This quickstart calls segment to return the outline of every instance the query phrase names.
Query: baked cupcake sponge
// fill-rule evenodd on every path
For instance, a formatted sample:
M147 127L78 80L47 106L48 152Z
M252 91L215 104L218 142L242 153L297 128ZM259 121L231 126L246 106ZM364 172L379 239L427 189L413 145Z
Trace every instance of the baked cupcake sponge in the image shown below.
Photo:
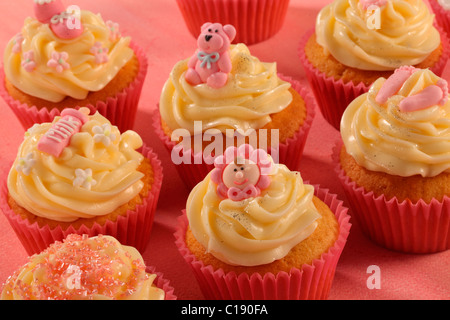
M327 76L332 77L336 80L342 79L344 83L352 81L355 85L361 82L367 86L371 84L380 77L388 78L392 73L392 71L382 71L362 70L347 66L335 59L331 54L327 54L322 46L319 45L316 41L316 36L314 32L307 41L304 49L307 58L312 65ZM440 59L443 53L443 47L442 43L424 60L415 66L415 67L423 69L430 68L436 65Z
M206 265L211 265L214 270L222 269L225 273L233 271L237 274L244 273L250 274L257 273L263 275L267 273L271 273L275 274L281 271L289 272L292 268L301 268L302 265L311 263L314 259L318 259L322 254L327 252L329 248L333 246L339 235L339 225L336 217L326 204L316 196L313 196L313 203L322 217L317 220L318 225L315 231L307 238L292 248L288 254L283 258L268 264L253 266L235 266L227 264L216 258L212 254L205 252L205 248L196 240L189 227L186 232L186 245L192 254Z
M346 152L345 147L342 147L340 154L340 164L346 175L359 186L363 187L368 192L374 191L375 196L379 196L384 195L388 201L395 197L401 202L407 200L415 203L421 199L428 203L434 198L440 202L445 195L450 195L450 173L445 172L433 177L423 177L419 175L415 175L406 177L392 175L382 172L371 171L357 164L353 157Z
M144 185L140 192L132 199L128 202L120 206L115 210L108 214L102 216L98 216L90 218L80 218L73 222L63 222L51 220L46 218L37 216L17 204L13 198L8 193L8 203L11 209L23 219L28 220L30 224L37 223L40 227L49 226L51 230L60 226L64 231L71 227L78 229L83 225L90 228L96 223L102 226L108 221L116 222L119 216L126 216L128 210L135 210L136 206L143 203L143 199L147 197L152 187L154 180L154 173L153 168L148 158L144 158L137 170L143 173L145 175L142 179Z
M32 96L23 92L17 88L5 78L5 87L11 97L23 104L30 106L34 106L39 110L45 108L49 110L56 109L60 111L66 108L73 108L86 106L90 105L95 106L100 101L107 103L107 98L114 97L125 89L129 87L131 83L135 80L138 74L140 65L139 64L139 60L135 54L132 59L121 68L117 74L102 90L94 92L90 91L85 99L79 100L68 96L61 101L56 103Z

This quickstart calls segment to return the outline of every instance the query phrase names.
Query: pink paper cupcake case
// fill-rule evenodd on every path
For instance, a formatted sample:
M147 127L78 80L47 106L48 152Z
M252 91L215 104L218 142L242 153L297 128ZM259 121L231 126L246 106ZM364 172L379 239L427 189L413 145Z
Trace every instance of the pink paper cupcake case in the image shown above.
M248 45L259 43L272 37L282 28L289 4L289 0L241 0L237 1L221 0L177 0L177 3L188 29L196 39L199 35L201 26L207 22L218 22L224 24L231 24L236 28L237 33L234 43L244 43Z
M157 276L154 281L154 284L159 288L165 291L165 299L163 300L177 300L177 296L174 293L174 289L171 285L169 280L165 279L163 273L156 271L155 267L153 266L147 266L146 268L146 272L152 274L156 274Z
M439 4L437 0L430 0L428 1L435 15L436 20L440 26L444 29L447 34L450 32L450 10L446 10Z
M308 40L314 33L314 29L310 29L301 39L298 50L298 54L301 62L304 68L305 74L313 92L320 110L325 120L338 130L340 130L340 123L342 115L345 110L350 103L361 94L368 92L370 85L366 85L361 82L355 85L352 81L345 83L342 79L336 80L332 77L327 76L316 68L309 62L304 49ZM448 60L450 49L447 34L440 26L436 26L441 35L443 48L443 52L440 59L433 68L430 68L436 75L441 76Z
M91 104L78 107L86 107L90 109L92 115L97 111L106 118L122 132L133 128L136 116L139 101L144 81L146 77L148 65L147 58L144 51L134 43L131 43L130 46L134 51L139 63L139 71L136 77L128 87L114 97L109 97L106 102L101 101L97 102L95 106ZM52 122L55 116L59 116L61 111L56 108L51 109L43 108L38 109L36 106L30 106L20 102L11 97L5 87L5 76L4 69L0 68L0 77L3 81L0 85L0 95L9 106L19 120L25 130L29 128L36 123Z
M400 203L394 198L387 200L384 195L376 197L373 192L368 192L351 180L340 166L339 154L343 143L338 141L333 150L333 160L336 165L335 171L342 185L351 209L351 214L359 224L364 234L374 242L383 247L391 250L408 253L432 253L446 250L450 248L450 198L445 196L441 203L434 199L428 204L421 200L415 204L406 200Z
M307 88L303 86L297 81L289 77L279 75L280 78L291 83L292 87L301 95L305 102L306 110L306 117L303 124L294 135L283 143L280 143L278 150L273 150L269 147L268 153L278 152L279 158L279 163L283 163L292 171L299 171L302 155L315 114L316 103L314 98ZM179 151L183 153L183 158L187 160L175 166L180 176L190 190L207 175L215 166L203 160L203 153L193 154L192 150ZM164 132L162 128L160 115L158 107L153 116L153 124L156 134L164 144L170 155L178 144L171 140Z
M209 265L205 265L194 256L186 246L185 239L188 222L185 210L178 220L178 225L175 234L176 244L181 255L192 269L206 300L320 300L327 299L332 285L337 264L348 237L351 226L350 217L347 213L348 210L338 198L326 190L315 186L315 195L325 202L336 215L340 229L338 238L333 246L318 259L314 260L310 265L304 265L300 268L292 268L290 272L268 273L262 276L258 273L252 274L230 272L226 273L221 269L215 270Z
M80 234L86 234L90 237L100 234L114 236L121 244L132 246L142 253L148 244L160 191L163 177L162 167L160 161L150 148L144 146L141 153L150 160L154 173L154 181L147 197L133 211L129 210L126 216L119 216L116 222L108 221L103 225L95 224L90 228L83 225L78 230L71 226L64 231L60 226L52 229L48 226L40 227L36 222L32 223L16 214L9 206L7 200L8 191L6 183L7 179L7 174L4 175L0 192L0 208L3 212L29 255L43 251L51 244L56 241L61 241L69 235L73 233Z

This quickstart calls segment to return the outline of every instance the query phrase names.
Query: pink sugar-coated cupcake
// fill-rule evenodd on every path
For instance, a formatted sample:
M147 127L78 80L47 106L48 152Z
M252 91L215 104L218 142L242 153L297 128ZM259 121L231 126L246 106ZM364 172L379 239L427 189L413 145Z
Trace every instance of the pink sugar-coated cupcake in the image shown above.
M257 190L250 194L252 186L230 187L228 178L253 180L252 168L256 165L252 160L240 165L228 160L234 158L228 148L225 164L216 163L216 168L200 183L193 189L188 199L186 209L179 218L175 238L180 253L191 268L206 299L217 300L308 300L327 299L333 280L337 264L351 227L347 210L336 196L317 186L303 184L299 173L290 171L286 166L273 164L269 170L265 165L267 161L256 162L260 169L259 182L253 186ZM236 167L245 167L234 174L232 168ZM253 159L254 154L252 150L249 154L249 159ZM206 225L202 222L207 220L212 223ZM288 219L280 224L279 219ZM244 155L238 148L237 154ZM260 160L265 158L259 152ZM290 194L298 191L298 196ZM217 188L210 184L218 183ZM238 176L244 171L244 177Z
M101 16L85 10L68 11L74 6L66 7L58 0L53 0L48 3L34 3L35 18L27 18L21 31L10 40L6 47L0 75L1 80L0 95L10 107L26 130L36 123L50 122L65 108L73 108L88 107L93 114L97 111L108 119L122 131L133 128L142 88L147 73L148 63L145 52L128 37L121 35L119 25L111 21L104 21Z
M75 117L83 113L74 109L67 109L62 112L63 118L56 117L53 123L37 124L27 131L17 157L9 172L3 174L0 197L0 207L29 255L42 251L53 242L64 239L69 233L86 234L91 237L98 234L111 235L124 244L132 246L143 252L149 241L163 176L161 163L156 154L148 147L144 145L138 134L130 130L122 133L105 118L98 113L87 117L80 129L75 129L71 136L61 140L58 136L58 127L68 116L73 118L67 122L72 127ZM50 136L54 136L59 141L55 146L52 141ZM87 113L88 109L79 109Z
M429 3L435 15L436 20L440 26L444 29L447 34L450 32L450 6L445 4L445 1L439 0L428 0Z
M299 43L298 54L305 71L306 77L314 93L318 105L325 119L338 130L342 114L348 104L361 94L367 92L373 82L380 77L388 77L397 68L403 65L411 65L432 70L436 75L440 76L445 68L449 55L450 48L447 35L442 27L433 22L433 15L426 5L421 1L407 4L402 2L370 1L352 2L348 0L335 0L320 11L316 21L315 28L307 31ZM374 4L380 6L380 27L361 29L360 25L367 25L370 11L366 11L361 3ZM416 47L411 47L409 43L414 43ZM332 34L339 34L338 39ZM403 37L402 42L396 37ZM394 21L398 18L403 21ZM408 34L410 38L404 37ZM378 34L383 32L383 36Z
M197 38L200 32L200 28L205 22L214 21L223 24L230 24L235 26L238 30L235 41L237 43L244 43L248 45L259 43L272 37L282 28L289 5L289 0L241 0L237 1L229 0L177 0L178 6L188 29L193 36Z
M368 92L355 99L344 112L341 124L341 138L335 145L332 156L335 166L335 172L342 185L351 208L351 214L357 221L366 235L377 244L391 250L410 253L432 253L450 249L450 200L447 181L449 177L450 159L447 155L450 103L446 81L436 76L429 70L401 67L388 79L381 78L376 81Z
M30 256L28 262L8 278L1 291L1 300L155 300L177 300L170 283L160 272L156 272L154 267L146 265L140 253L134 247L123 245L113 237L102 235L91 237L84 235L70 234L61 241L57 241L41 252Z

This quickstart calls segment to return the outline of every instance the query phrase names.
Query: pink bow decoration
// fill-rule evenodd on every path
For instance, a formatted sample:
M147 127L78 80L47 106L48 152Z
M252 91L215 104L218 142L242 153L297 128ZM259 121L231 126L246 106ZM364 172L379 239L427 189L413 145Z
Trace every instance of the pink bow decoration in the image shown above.
M235 187L229 188L227 194L228 198L234 201L240 201L251 197L255 197L259 196L260 192L259 188L258 190L254 185L250 185L248 186L242 190L238 188Z
M220 58L220 54L218 52L214 52L209 54L202 51L199 51L197 55L198 58L201 62L200 67L204 68L206 63L206 69L211 69L212 65L212 63L215 63Z

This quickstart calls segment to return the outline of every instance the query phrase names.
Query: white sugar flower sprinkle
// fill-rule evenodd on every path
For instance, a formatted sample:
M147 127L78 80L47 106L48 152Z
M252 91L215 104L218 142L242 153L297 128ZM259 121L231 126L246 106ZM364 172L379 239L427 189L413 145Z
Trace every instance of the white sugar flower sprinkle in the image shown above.
M34 166L36 162L36 161L34 158L34 154L31 152L24 157L20 158L19 159L15 169L19 172L23 172L22 173L28 176L30 174L31 170Z
M81 169L76 169L75 172L75 178L73 181L73 186L78 187L85 188L83 189L91 190L91 187L96 185L97 181L93 179L92 173L92 169L89 168L85 170Z
M96 143L101 142L104 146L109 147L110 143L116 140L116 135L112 132L111 128L112 129L110 124L104 124L101 126L94 126L92 130L95 135L94 136L94 140Z

